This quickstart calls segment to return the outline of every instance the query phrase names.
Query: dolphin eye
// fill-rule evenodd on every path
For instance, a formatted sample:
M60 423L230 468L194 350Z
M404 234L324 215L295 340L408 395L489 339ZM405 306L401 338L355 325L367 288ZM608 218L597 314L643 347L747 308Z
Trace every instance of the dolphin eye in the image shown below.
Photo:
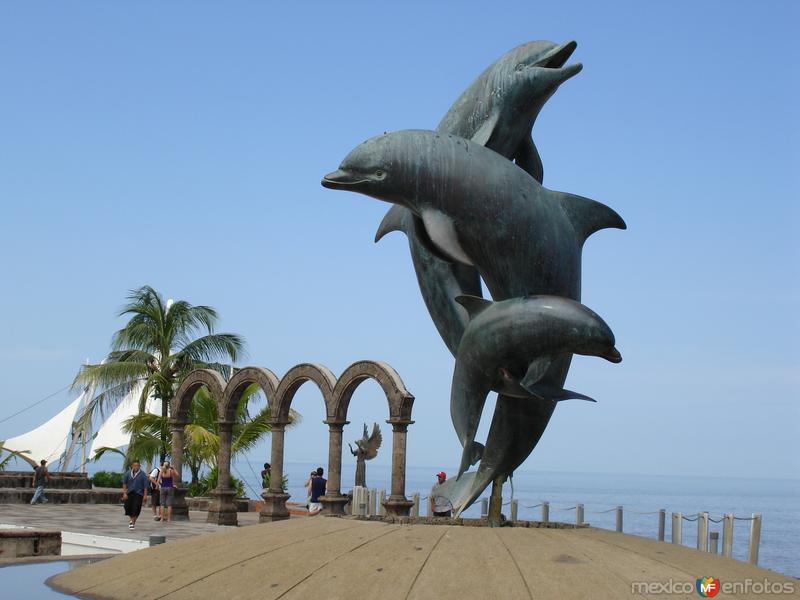
M516 72L517 70L518 72L523 70L525 66L523 63L518 63L515 68Z
M385 176L385 172L381 169L377 169L375 172L375 176L378 178L382 178Z

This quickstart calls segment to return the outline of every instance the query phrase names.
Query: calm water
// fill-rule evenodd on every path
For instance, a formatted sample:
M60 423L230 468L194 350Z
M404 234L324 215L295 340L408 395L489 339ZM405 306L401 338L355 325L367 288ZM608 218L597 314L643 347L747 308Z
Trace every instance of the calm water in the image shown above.
M0 568L0 589L2 589L2 598L12 600L22 599L31 600L51 600L73 598L73 596L62 594L51 589L43 582L52 576L93 561L82 561L60 561L8 566Z
M654 514L643 515L632 512L652 512L662 508L667 510L666 537L670 539L671 528L669 513L677 511L689 516L707 510L713 518L732 511L737 517L749 517L756 512L763 516L759 566L800 578L800 480L785 480L647 475L544 472L518 472L514 479L514 496L519 502L519 518L539 520L541 508L533 506L544 500L550 502L550 519L574 522L576 512L558 509L573 507L578 501L584 504L586 521L597 527L615 529L615 512L600 513L621 504L624 508L624 532L652 538L657 538L658 517ZM305 502L303 485L312 469L327 463L285 463L285 474L289 476L290 501ZM255 499L260 493L259 475L262 464L239 457L234 464L233 475L245 479L247 495ZM425 497L432 486L437 467L409 467L407 471L407 497L417 490ZM746 560L750 525L749 521L734 521L734 558ZM370 487L388 490L390 486L390 466L367 463L367 481ZM696 546L696 522L684 522L683 545ZM351 489L354 473L354 466L346 463L343 467L343 489ZM104 458L93 468L110 470L118 467L118 458L108 463ZM480 509L478 503L465 512L465 516L478 517ZM718 531L722 539L721 524L710 523L710 531ZM510 499L510 486L505 484L504 500Z

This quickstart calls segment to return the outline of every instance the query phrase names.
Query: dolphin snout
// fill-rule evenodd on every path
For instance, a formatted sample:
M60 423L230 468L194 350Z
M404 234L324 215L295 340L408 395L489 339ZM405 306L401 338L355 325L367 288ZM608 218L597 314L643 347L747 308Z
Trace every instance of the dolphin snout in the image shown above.
M610 362L615 363L620 363L622 360L622 356L620 352L615 348L617 347L613 347L601 356Z
M563 66L575 50L577 46L577 42L573 40L555 47L541 62L540 66L551 68L559 68Z
M366 180L362 177L358 177L351 172L343 169L339 169L335 171L327 174L321 180L322 186L331 189L345 189L349 186L364 182Z

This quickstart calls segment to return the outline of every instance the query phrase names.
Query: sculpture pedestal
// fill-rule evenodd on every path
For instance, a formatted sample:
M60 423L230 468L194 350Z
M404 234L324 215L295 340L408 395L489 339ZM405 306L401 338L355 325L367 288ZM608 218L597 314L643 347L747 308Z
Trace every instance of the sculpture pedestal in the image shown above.
M259 514L259 522L269 522L288 519L290 516L286 503L290 495L285 493L276 493L267 491L261 495L265 503Z
M235 500L236 496L236 491L232 489L215 490L210 493L211 499L207 515L207 522L219 525L230 525L234 526L238 525L238 521L237 508Z
M342 516L345 514L344 507L349 501L349 497L344 495L339 494L330 496L324 495L318 499L323 506L321 514L325 516Z
M403 496L396 496L392 495L382 504L386 508L387 516L409 516L410 510L414 503Z
M189 512L188 505L186 501L186 497L187 489L184 487L175 487L174 500L172 510L172 519L175 521L189 521Z

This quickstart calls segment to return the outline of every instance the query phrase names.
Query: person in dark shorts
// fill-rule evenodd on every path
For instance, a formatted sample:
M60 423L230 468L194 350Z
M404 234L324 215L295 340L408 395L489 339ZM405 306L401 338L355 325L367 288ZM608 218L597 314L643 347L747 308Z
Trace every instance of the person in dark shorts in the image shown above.
M39 503L47 503L48 501L44 494L45 485L49 477L49 472L46 466L47 460L42 459L39 466L35 468L32 485L35 489L33 497L30 503L32 505Z
M160 511L160 496L158 484L158 479L160 472L160 467L153 467L148 477L150 484L149 493L150 491L151 504L154 520L159 521L161 520Z
M161 467L158 479L158 484L160 489L161 519L162 523L171 521L175 490L175 485L180 477L179 473L172 467L170 461L165 461Z
M123 494L122 498L124 503L125 513L129 518L129 529L134 530L136 521L140 515L142 504L146 502L149 486L149 480L147 476L141 469L139 461L134 461L131 466L131 469L124 475L122 488Z
M325 495L327 481L323 476L324 471L322 467L316 469L316 477L312 477L310 485L311 493L309 505L309 516L317 515L321 511L322 507L319 497Z

